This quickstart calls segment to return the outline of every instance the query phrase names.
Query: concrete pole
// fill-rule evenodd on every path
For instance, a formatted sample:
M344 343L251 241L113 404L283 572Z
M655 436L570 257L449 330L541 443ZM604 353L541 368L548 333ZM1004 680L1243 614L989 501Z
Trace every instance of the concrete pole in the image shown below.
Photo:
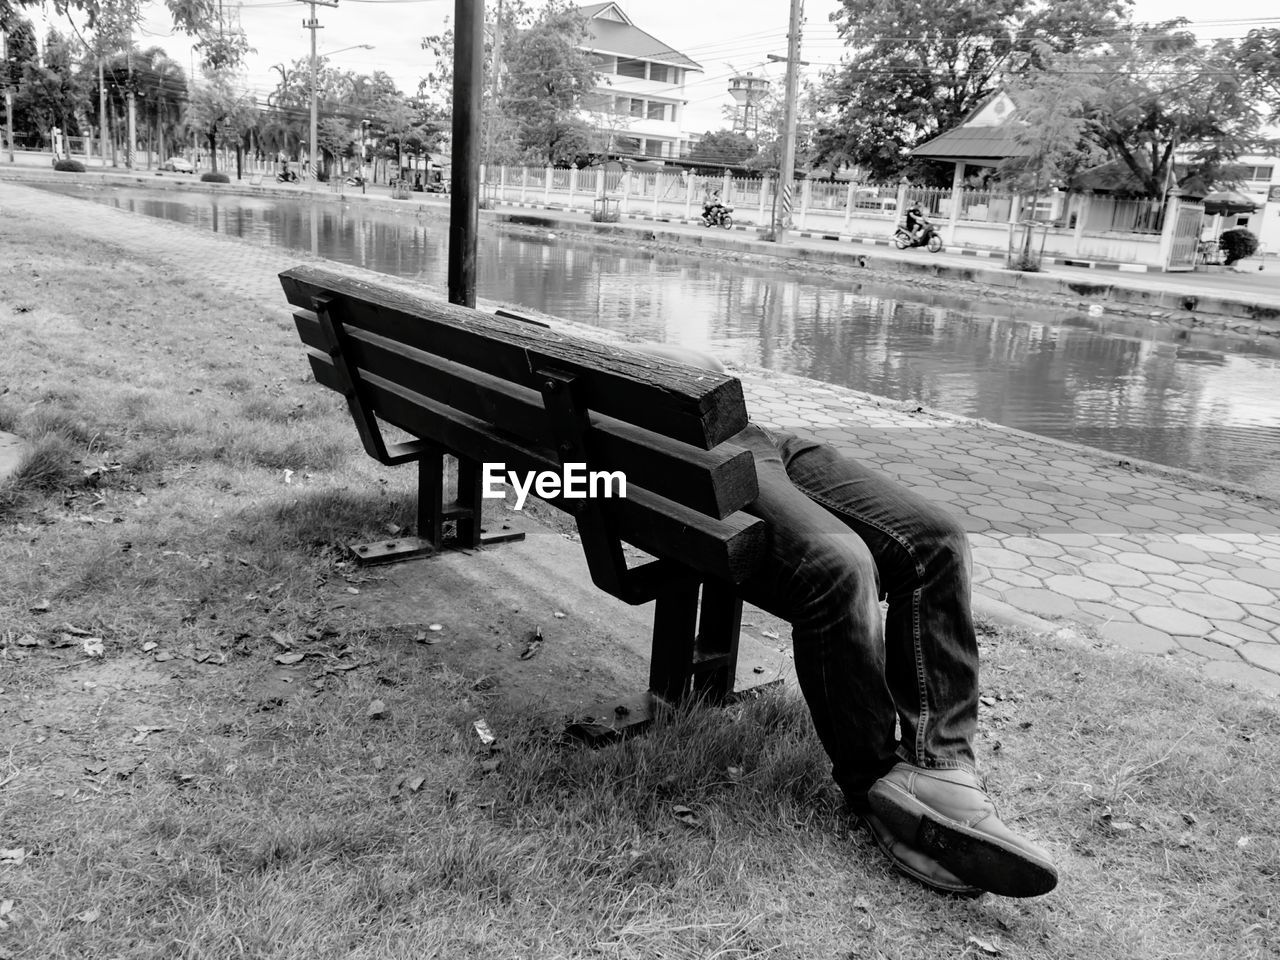
M791 0L788 40L787 68L785 88L785 99L783 152L779 173L779 188L781 192L780 212L774 227L774 240L779 243L786 242L786 231L791 225L791 210L795 156L795 143L797 111L799 55L803 0Z
M12 92L10 82L10 68L8 54L7 34L0 30L0 61L3 61L5 97L6 125L6 139L9 163L15 163L12 111Z
M109 132L107 122L106 99L103 62L99 56L98 65L98 75L100 96L99 101L99 128L101 148L101 158L102 166L106 167L107 149Z
M130 170L134 169L134 156L136 140L136 103L133 91L131 87L127 92L127 132L126 155L126 167Z
M308 25L311 37L310 48L310 114L309 137L309 160L312 177L312 190L314 191L318 172L317 167L318 122L317 115L317 59L316 32L319 27L316 17L316 3L310 2L310 21Z

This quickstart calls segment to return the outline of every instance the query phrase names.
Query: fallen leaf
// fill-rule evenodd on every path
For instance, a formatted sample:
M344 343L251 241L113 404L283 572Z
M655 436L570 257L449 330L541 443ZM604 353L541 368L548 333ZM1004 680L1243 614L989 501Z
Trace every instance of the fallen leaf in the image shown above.
M433 623L428 626L428 630L434 632L439 632L443 630L443 626L438 623Z
M1236 846L1241 849L1247 846L1250 842L1250 838L1247 836L1242 836L1236 841Z
M554 618L558 619L562 619L566 617L566 614L562 611L557 610L553 612Z
M384 717L386 713L386 707L384 702L378 698L371 701L366 710L366 717L376 719Z
M157 643L153 641L149 641L144 643L142 647L142 652L150 652L158 647Z
M89 637L82 640L82 647L86 655L93 657L100 657L104 655L104 646L102 638L93 637Z
M353 595L357 595L360 593L359 589L352 587L347 587L346 592Z
M1125 821L1111 821L1110 824L1111 828L1117 832L1128 832L1136 829L1135 824Z
M97 908L93 908L75 916L72 918L86 924L90 924L96 921L100 916L100 912Z
M280 632L271 632L270 639L278 645L286 650L290 649L294 644L290 637Z
M540 628L536 628L533 636L528 640L520 655L520 660L528 660L533 658L539 651L543 642L543 637Z
M163 650L156 653L153 659L157 662L164 662L173 659L173 654Z
M37 638L30 634L25 634L18 638L16 642L18 646L23 646L30 647L39 645L39 642Z
M0 864L22 865L26 857L26 852L24 848L0 848Z
M83 637L91 635L91 631L76 627L68 623L65 623L61 625L60 629L73 636L79 636Z
M379 771L385 768L386 764L386 759L380 755L373 757L372 762L374 769Z
M286 665L295 664L305 659L305 653L299 652L279 654L274 658L275 662Z
M133 728L136 732L135 736L129 741L133 744L140 744L152 733L163 731L166 728L157 726L134 726Z
M999 955L1003 952L1000 947L990 942L981 939L975 936L969 936L966 941L966 945L973 945L983 952L989 955Z
M769 629L762 629L760 632L763 637L774 640L779 639L779 635L776 631Z
M698 826L700 822L693 810L685 806L677 805L672 808L672 815L687 826L695 827Z
M986 706L994 706L996 702L994 698L987 696L980 696L979 701L982 704Z
M405 785L410 792L419 792L425 781L425 777L421 776L418 776L406 781Z
M50 611L50 603L46 600L42 600L33 604L29 607L29 611L35 613L45 613Z
M473 726L482 743L486 745L492 744L496 739L485 719L481 718L474 721Z

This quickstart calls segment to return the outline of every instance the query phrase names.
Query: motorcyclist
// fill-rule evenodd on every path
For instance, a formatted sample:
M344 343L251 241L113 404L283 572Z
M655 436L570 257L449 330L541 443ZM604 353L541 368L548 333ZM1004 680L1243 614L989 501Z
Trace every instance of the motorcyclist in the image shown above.
M906 213L906 228L912 239L913 243L920 244L930 221L925 216L919 202L912 204Z
M711 195L704 200L703 211L703 217L706 222L710 223L714 223L719 216L723 213L724 207L720 197L720 192L717 190L711 193Z

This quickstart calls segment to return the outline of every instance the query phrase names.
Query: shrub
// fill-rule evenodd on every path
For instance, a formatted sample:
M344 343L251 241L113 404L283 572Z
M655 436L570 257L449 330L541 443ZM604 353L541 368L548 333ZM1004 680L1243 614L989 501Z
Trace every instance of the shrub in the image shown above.
M86 169L84 165L80 162L69 158L63 158L55 161L53 166L56 171L80 173L84 173Z
M1248 230L1243 228L1238 228L1223 232L1219 237L1219 245L1224 254L1224 263L1229 266L1254 254L1258 248L1258 241L1256 236Z
M202 174L200 179L204 182L221 183L230 183L228 175L224 173L211 171Z

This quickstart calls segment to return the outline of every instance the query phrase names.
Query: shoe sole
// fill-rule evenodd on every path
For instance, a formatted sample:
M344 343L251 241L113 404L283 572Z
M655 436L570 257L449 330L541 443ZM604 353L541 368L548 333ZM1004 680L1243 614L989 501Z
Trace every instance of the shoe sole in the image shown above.
M1057 873L1051 864L1030 856L1023 850L941 815L895 784L880 781L871 788L868 797L874 811L891 831L943 866L961 880L1000 896L1019 898L1039 896L1049 892L1057 885Z
M987 891L980 887L972 885L954 886L942 883L935 879L912 867L898 857L873 824L864 819L863 822L876 845L897 871L937 892L964 899L973 899L983 896Z

